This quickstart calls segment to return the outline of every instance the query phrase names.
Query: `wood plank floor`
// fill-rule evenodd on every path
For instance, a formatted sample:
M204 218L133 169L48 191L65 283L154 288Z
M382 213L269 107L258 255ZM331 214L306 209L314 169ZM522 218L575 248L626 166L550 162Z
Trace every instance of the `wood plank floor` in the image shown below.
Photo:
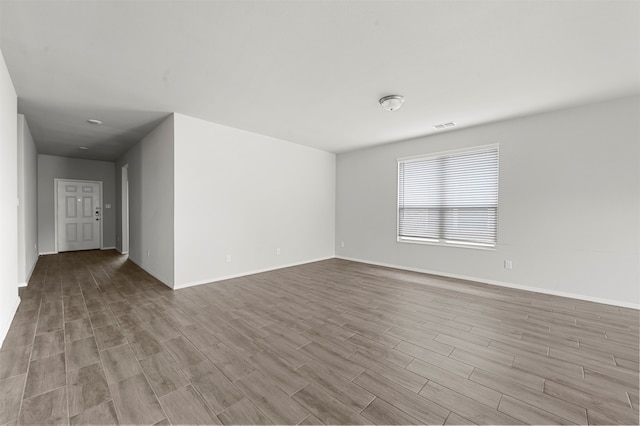
M21 303L0 353L0 424L436 424L638 424L639 394L639 311L484 285L334 259L176 291L172 291L114 251L88 251L40 257L28 287L20 289Z

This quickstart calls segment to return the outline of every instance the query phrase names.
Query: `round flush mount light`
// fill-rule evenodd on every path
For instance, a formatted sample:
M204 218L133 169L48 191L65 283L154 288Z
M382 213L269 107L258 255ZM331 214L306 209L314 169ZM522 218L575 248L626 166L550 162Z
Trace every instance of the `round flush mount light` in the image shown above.
M78 148L81 150L88 150L89 148L85 146L79 146Z
M388 95L390 96L385 96L379 99L380 105L385 109L389 111L394 111L400 108L403 104L405 100L404 96L398 95Z
M90 124L95 125L99 125L103 124L103 122L99 120L95 119L89 119L86 121Z

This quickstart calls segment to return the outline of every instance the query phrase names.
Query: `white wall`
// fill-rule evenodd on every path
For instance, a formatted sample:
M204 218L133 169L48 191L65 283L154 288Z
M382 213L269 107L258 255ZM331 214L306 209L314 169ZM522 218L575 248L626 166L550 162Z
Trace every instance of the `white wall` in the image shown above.
M528 287L541 291L566 294L624 305L640 306L640 127L640 98L636 96L622 99L490 124L339 155L337 159L337 199L336 256L474 279L481 281ZM495 251L400 243L396 242L397 158L493 143L500 143L500 169L498 245ZM513 271L502 268L504 260L513 260Z
M103 197L102 213L103 239L102 248L114 248L116 231L115 224L116 205L115 176L115 164L111 162L71 158L47 155L38 155L38 238L39 254L55 253L55 196L54 179L69 179L103 181ZM110 204L112 208L105 208L105 204Z
M121 223L120 219L121 203L121 168L128 163L129 177L130 209L130 238L129 259L169 286L173 286L174 280L174 166L173 161L174 139L174 117L170 116L125 154L116 161L116 182L118 202L117 217L118 249L121 249Z
M3 342L20 300L18 294L18 261L17 248L18 242L17 233L18 213L17 203L18 197L17 166L18 162L17 151L17 97L1 51L0 53L0 234L1 238L0 243L0 346Z
M18 195L19 199L18 216L18 283L23 286L27 284L38 258L37 233L37 175L38 153L26 120L23 114L18 114L17 136L18 140Z
M176 288L279 267L333 257L334 253L335 155L325 152L175 113L175 284ZM227 263L227 255L231 255L231 262Z

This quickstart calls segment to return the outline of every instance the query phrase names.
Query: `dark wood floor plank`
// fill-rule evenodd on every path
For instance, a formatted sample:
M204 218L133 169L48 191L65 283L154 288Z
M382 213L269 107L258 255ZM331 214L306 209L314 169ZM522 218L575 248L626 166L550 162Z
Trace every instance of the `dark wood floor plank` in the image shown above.
M358 412L364 409L375 397L374 395L314 361L307 364L296 370L299 374L318 385L325 391L339 400L348 407Z
M107 401L111 400L111 397L108 385L100 363L96 363L70 372L67 375L68 402L69 410L69 416L75 416L91 408Z
M434 365L416 359L407 366L407 370L415 372L421 376L427 378L430 382L434 382L447 387L471 399L496 409L501 397L500 393L477 383L449 372Z
M67 424L67 402L66 398L65 387L61 387L23 401L18 424L33 425L38 424L42 425L63 424Z
M83 412L74 416L70 417L69 421L71 425L87 425L91 424L98 425L113 425L118 424L118 421L115 408L112 401L109 401L90 408Z
M390 404L379 398L375 398L362 412L362 415L374 424L379 425L392 425L396 424L401 425L420 425L424 423L412 417Z
M517 419L502 413L495 409L475 401L434 382L430 382L421 390L420 395L427 399L461 415L468 418L469 417L473 418L475 422L483 424L506 425L524 424Z
M0 351L0 380L26 373L29 365L29 360L32 347L30 346L23 346L16 348L11 348L6 350Z
M30 363L29 369L25 386L24 398L29 398L66 385L65 371L65 358L63 352L49 357L36 360Z
M128 344L124 344L101 352L100 355L104 368L108 382L111 384L132 376L142 373L142 369L137 361L133 352Z
M365 368L322 346L315 342L312 342L299 350L305 354L308 355L309 359L314 359L325 367L336 372L349 380L351 380L363 372Z
M31 360L34 360L47 357L64 352L65 348L64 333L63 329L53 332L39 335L35 337L31 355Z
M65 337L65 342L71 342L83 339L93 335L93 331L91 321L87 318L77 320L65 323L64 331Z
M150 385L158 397L165 395L187 385L189 381L172 358L165 352L161 352L139 361L143 371Z
M640 313L636 310L334 259L173 291L113 250L66 252L39 258L28 286L18 289L21 301L0 352L0 423L30 422L86 424L169 424L173 422L318 424L328 422L464 424L516 422L638 424L640 352Z
M476 424L465 418L453 412L451 412L447 418L444 424L445 425L467 425Z
M113 325L108 325L101 328L95 328L94 333L97 345L100 351L124 344L128 341L127 340L124 334L120 329L119 325L115 325L111 324Z
M476 368L470 377L471 380L508 395L568 420L576 424L584 424L587 422L586 409L577 405L535 390L523 385L516 380L508 379Z
M237 402L243 398L243 394L214 366L209 361L205 361L199 364L189 366L182 368L195 389L199 392L215 413L219 413Z
M427 424L442 424L449 414L448 410L412 392L401 386L387 380L383 377L367 371L357 377L354 382L376 396L388 402L413 417Z
M511 367L499 362L456 348L449 357L453 359L496 374L508 378L512 378L525 385L542 392L545 379L542 377L528 372L524 370Z
M218 424L222 424L214 413L195 391L191 385L190 385L174 391L164 396L160 397L160 402L166 413L169 421L173 424L187 425L188 424L201 424L205 425Z
M254 364L260 371L268 377L287 394L291 395L306 386L309 382L308 380L299 375L296 371L292 370L286 362L273 353L262 351L250 357L250 362Z
M399 351L407 354L413 357L447 370L462 377L468 378L474 368L472 365L466 364L449 357L441 355L437 353L407 342L402 341L394 348Z
M566 422L563 418L552 414L548 412L504 394L499 405L498 410L504 413L529 424L562 424Z
M18 419L26 377L26 373L0 381L0 424L5 424L14 421Z
M165 417L164 413L151 388L141 373L127 378L110 385L110 389L113 399L119 421L123 424L153 424Z
M2 349L13 348L23 346L30 346L33 344L36 331L36 323L13 325L11 326L6 336L2 345Z
M418 393L427 382L429 380L412 369L400 367L382 358L378 358L374 355L363 350L359 350L348 358L349 360L363 367L369 371L372 371L416 393Z
M181 336L172 339L166 340L163 344L167 351L181 368L200 363L206 359L203 356L187 339Z
M253 404L275 422L279 424L297 424L306 418L310 413L305 410L262 374L256 371L238 380L235 384Z
M314 384L310 384L305 387L293 395L292 398L314 415L318 419L325 424L329 425L334 424L369 424L369 421L344 405L330 395Z
M263 413L252 403L246 398L242 399L226 409L218 415L218 417L224 425L270 425L275 423Z

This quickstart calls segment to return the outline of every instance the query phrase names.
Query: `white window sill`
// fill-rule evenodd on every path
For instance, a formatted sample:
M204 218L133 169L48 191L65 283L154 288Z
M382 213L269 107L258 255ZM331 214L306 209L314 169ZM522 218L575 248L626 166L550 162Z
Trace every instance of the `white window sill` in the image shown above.
M398 237L396 242L403 243L416 244L459 248L472 249L494 251L496 250L496 246L484 245L480 244L460 243L455 243L443 241L431 240L427 240L415 238L404 238Z

